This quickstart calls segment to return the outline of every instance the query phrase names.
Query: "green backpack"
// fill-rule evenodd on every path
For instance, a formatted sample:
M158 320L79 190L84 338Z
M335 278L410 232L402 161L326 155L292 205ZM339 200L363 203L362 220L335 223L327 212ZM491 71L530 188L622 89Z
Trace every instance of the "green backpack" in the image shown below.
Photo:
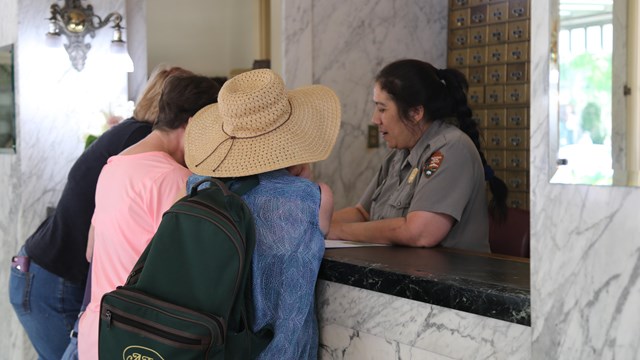
M254 359L269 343L273 335L271 329L263 329L258 333L253 333L250 328L251 294L251 262L255 241L255 228L250 210L239 196L257 185L259 179L252 177L243 181L235 193L228 190L224 183L210 178L193 185L191 193L178 201L165 213L157 231L131 272L125 284L103 296L100 309L99 350L100 359ZM211 182L209 188L197 190L203 182Z

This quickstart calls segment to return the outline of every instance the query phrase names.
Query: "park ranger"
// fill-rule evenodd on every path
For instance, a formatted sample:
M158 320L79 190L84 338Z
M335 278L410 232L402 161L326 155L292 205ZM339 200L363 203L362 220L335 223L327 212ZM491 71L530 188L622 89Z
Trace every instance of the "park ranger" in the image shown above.
M334 212L329 238L364 242L423 247L439 246L489 252L488 234L489 210L499 219L506 210L506 185L494 175L480 150L478 129L466 101L467 81L461 73L452 69L438 69L427 63L417 60L400 60L385 66L377 76L373 92L375 108L372 120L391 150L385 159L376 176L369 184L357 205ZM489 181L494 197L493 206L487 206L485 181Z

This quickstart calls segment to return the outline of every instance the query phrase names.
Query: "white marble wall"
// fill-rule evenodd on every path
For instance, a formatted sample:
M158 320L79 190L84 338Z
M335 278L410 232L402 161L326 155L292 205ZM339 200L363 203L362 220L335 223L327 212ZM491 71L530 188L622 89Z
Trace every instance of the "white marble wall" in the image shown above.
M640 359L640 344L637 340L640 333L640 226L640 188L580 186L549 184L549 158L548 154L549 128L546 110L548 103L548 72L549 0L539 1L532 1L532 69L531 108L543 110L531 112L531 190L532 230L531 251L533 344L532 353L534 359Z
M379 149L366 149L367 125L371 124L373 79L378 71L389 62L402 58L418 58L429 62L438 67L444 67L446 63L447 13L447 2L440 0L352 0L348 1L336 0L284 0L283 4L284 18L283 38L284 58L284 78L288 87L295 87L318 83L329 86L335 90L342 102L342 129L330 159L314 165L314 173L318 180L328 182L336 194L335 201L337 208L355 204L369 181L374 176L386 150L383 143Z
M10 20L18 20L16 29L16 55L17 127L18 133L17 154L11 155L0 154L0 191L3 195L0 204L0 276L0 311L3 320L0 326L0 359L32 359L35 355L8 301L8 283L10 258L45 217L46 207L55 205L60 195L69 168L82 151L84 144L84 136L91 132L100 131L105 119L103 112L108 112L127 99L127 74L122 72L115 73L105 61L112 35L110 28L97 31L84 69L80 73L73 69L63 49L48 49L44 47L45 34L48 30L49 7L53 1L26 0L12 1L3 0L0 4L3 15L6 7L16 3L17 15ZM91 0L94 10L99 16L115 10L124 12L124 0ZM0 38L4 38L4 24L10 24L3 19Z
M318 287L318 310L321 335L320 359L332 360L353 359L378 359L382 360L397 359L461 359L468 360L475 359L510 360L529 359L531 348L531 331L530 327L454 310L326 281L320 281Z

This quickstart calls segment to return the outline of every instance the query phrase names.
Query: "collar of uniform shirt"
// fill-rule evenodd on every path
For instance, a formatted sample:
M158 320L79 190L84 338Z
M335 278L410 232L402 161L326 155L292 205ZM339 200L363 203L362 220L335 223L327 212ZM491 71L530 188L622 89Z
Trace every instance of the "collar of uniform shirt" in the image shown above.
M429 148L434 149L438 149L434 146L432 146L433 140L438 137L439 132L438 129L443 125L443 121L433 121L429 127L414 146L409 153L409 154L402 165L403 169L407 163L411 165L412 168L416 168L420 166L421 157Z

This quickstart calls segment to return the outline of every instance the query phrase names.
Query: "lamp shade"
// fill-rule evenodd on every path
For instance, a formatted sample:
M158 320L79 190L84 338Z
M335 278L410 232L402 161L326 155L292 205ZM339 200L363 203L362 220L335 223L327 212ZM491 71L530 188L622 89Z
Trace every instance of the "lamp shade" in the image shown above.
M117 68L127 72L134 72L134 65L132 60L127 50L126 43L123 41L112 41L110 46L111 56L114 63Z

